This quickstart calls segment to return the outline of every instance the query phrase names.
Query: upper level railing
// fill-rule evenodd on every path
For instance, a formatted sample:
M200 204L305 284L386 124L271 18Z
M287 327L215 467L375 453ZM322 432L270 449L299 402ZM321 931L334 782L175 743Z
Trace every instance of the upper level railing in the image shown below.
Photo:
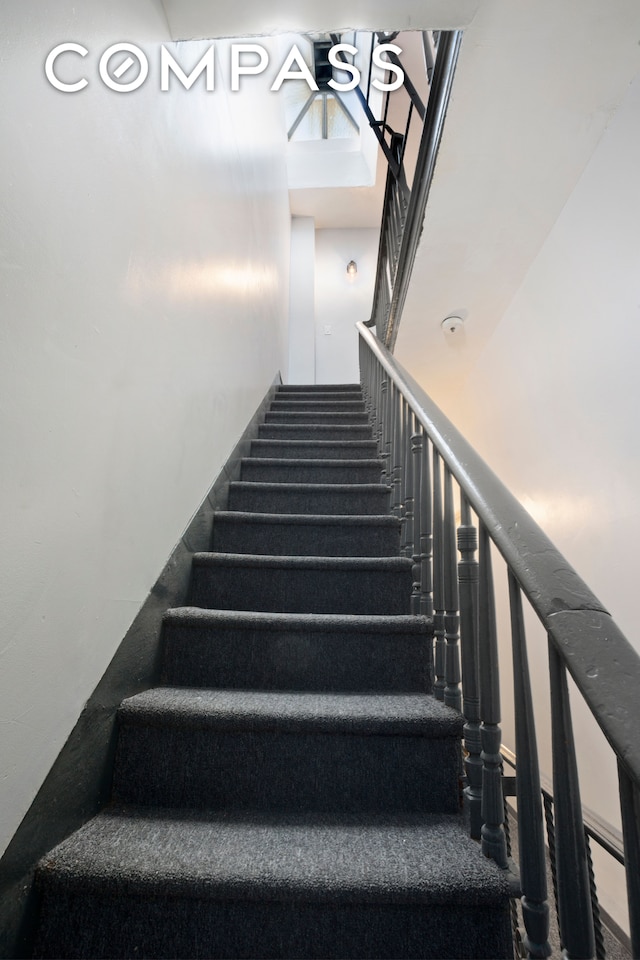
M471 835L481 842L482 851L506 870L508 859L504 822L498 644L492 557L492 544L505 560L509 595L515 726L516 786L520 877L526 950L532 958L550 954L541 786L523 612L523 594L541 622L548 638L557 903L560 934L566 957L595 957L596 951L588 860L568 687L568 673L608 741L617 762L632 950L634 958L640 956L640 658L602 605L526 511L418 385L365 325L359 322L361 378L366 401L392 493L393 511L403 520L402 550L415 561L412 611L433 618L435 695L464 714L465 800ZM456 508L461 518L456 531Z
M382 118L377 121L369 109L368 100L361 90L356 91L372 128L376 134L388 164L379 246L372 315L368 325L375 326L378 337L389 349L393 350L421 233L462 36L462 31L449 31L436 34L424 34L425 68L429 84L429 95L425 106L410 76L404 73L404 89L406 93L406 117L401 130L394 130L389 123L389 94L385 97ZM412 171L408 173L405 159L413 122L421 125L417 157ZM398 57L390 52L387 57L395 64L400 65ZM378 35L381 40L388 42L396 35Z

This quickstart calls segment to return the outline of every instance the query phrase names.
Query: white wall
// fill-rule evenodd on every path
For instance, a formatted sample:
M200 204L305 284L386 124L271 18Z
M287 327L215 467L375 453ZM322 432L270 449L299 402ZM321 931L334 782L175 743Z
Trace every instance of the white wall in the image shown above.
M280 368L284 368L288 290L289 214L277 97L262 95L259 82L238 93L173 90L159 93L158 44L168 40L168 28L160 0L128 0L40 3L35 0L3 0L0 70L0 299L0 442L3 453L0 534L0 766L3 798L0 808L0 850L12 835L176 541ZM151 60L151 77L139 91L125 95L107 90L97 78L97 57L111 43L124 40L145 44ZM86 67L90 87L72 96L54 90L44 78L44 59L55 43L82 41L91 55L69 60L73 71ZM185 46L173 52L187 64Z
M637 608L637 545L640 539L640 432L638 428L640 331L640 214L640 76L630 90L465 386L462 402L455 398L457 384L452 385L452 407L459 425L608 608L633 645L640 651ZM575 724L580 753L583 801L613 823L619 820L615 771L606 746L576 702ZM545 637L533 634L530 644L538 693L538 720L545 740L548 727ZM601 888L605 907L616 916L625 896L606 885Z
M291 223L291 260L290 283L289 332L289 364L286 378L288 383L315 383L315 336L314 313L315 257L315 229L313 217L293 217Z
M315 288L316 383L350 383L359 381L358 336L354 325L360 320L367 321L371 316L379 231L374 229L324 229L316 231ZM350 260L357 261L357 274L353 277L347 276L346 267Z

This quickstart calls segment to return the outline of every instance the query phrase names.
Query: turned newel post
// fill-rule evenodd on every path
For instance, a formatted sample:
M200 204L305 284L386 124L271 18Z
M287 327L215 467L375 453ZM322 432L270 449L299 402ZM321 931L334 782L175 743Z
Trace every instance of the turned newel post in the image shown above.
M444 700L444 693L446 684L445 669L445 611L444 588L444 561L442 487L440 456L434 446L433 453L433 545L433 595L434 611L433 615L434 631L434 667L435 671L434 694L438 700Z
M395 516L402 520L404 514L403 503L403 463L404 457L403 434L403 419L402 410L404 399L399 389L394 384L392 394L393 398L392 413L392 472L391 476L392 490L391 500L392 510Z
M482 785L482 851L502 868L507 868L507 853L504 826L504 803L502 787L502 771L500 713L500 696L496 620L490 539L486 529L482 523L480 527L479 626L479 640L481 740L483 768Z
M452 476L449 468L445 465L444 472L443 558L443 586L445 613L444 617L445 637L445 676L444 703L460 712L462 704L461 693L460 655L458 627L458 595L455 518Z
M416 424L416 430L411 439L413 459L414 511L414 584L412 600L412 612L431 619L433 611L432 588L432 528L431 483L428 452L429 441L421 425Z
M383 482L389 483L390 479L389 467L387 453L387 438L389 431L389 381L384 375L381 383L380 402L380 413L377 438L379 454L383 461Z
M470 837L480 841L482 821L481 809L482 787L482 770L478 662L478 591L479 565L476 558L478 540L476 527L472 525L470 507L465 495L461 493L461 523L458 529L458 548L461 558L458 565L463 696L465 770L467 784L464 791L466 813L468 818Z
M405 488L405 505L401 552L406 556L410 558L414 557L415 553L414 545L415 541L415 508L414 485L413 442L414 416L408 402L405 406L404 439L404 466ZM415 575L414 577L414 592L415 590Z
M422 543L422 522L423 510L422 477L424 466L424 435L421 428L418 424L416 430L411 437L412 465L414 500L414 528L415 534L414 539L413 566L412 570L413 584L411 603L411 613L417 615L421 613L422 557L421 549Z

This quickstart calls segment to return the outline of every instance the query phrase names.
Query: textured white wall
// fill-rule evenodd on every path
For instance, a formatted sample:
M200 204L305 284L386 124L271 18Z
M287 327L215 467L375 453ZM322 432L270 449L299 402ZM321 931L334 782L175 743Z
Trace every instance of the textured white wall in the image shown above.
M160 0L41 4L33 0L4 0L1 13L0 136L0 441L2 448L0 550L0 850L13 833L170 552L279 369L285 369L290 224L279 105L254 82L239 94L177 89L159 92L159 43L168 41L168 28ZM97 78L97 58L109 44L124 40L144 45L151 60L150 78L139 91L124 95L107 90ZM69 62L91 80L86 90L69 96L53 89L44 78L44 59L53 45L71 39L85 44L91 55ZM172 52L187 66L190 56L183 44Z
M354 325L359 321L367 321L371 316L379 231L374 229L324 229L316 231L315 287L316 383L350 383L359 381L358 336ZM349 277L346 272L347 263L352 259L356 261L358 270L355 277Z
M451 395L458 424L541 525L613 615L633 645L640 652L637 609L637 545L640 540L640 433L638 429L640 332L640 194L640 77L636 79L466 385L462 404ZM619 819L615 769L603 739L575 698L575 725L579 749L584 802L614 824ZM538 720L544 742L548 739L546 643L541 631L532 630L530 645L537 693ZM616 915L626 896L608 882L601 887L606 908ZM511 712L507 698L504 709L509 731Z

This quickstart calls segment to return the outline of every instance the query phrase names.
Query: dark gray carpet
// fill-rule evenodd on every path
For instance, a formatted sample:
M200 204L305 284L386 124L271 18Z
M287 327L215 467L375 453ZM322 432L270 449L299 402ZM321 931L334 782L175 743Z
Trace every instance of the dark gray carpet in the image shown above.
M233 511L217 511L213 528L212 549L219 552L261 554L276 556L371 557L390 557L399 555L401 527L399 519L392 516L374 516L290 515Z
M290 460L311 458L348 459L374 459L377 455L377 444L370 440L317 440L313 441L301 440L258 439L251 442L251 456L255 458L285 458Z
M278 514L296 514L363 515L374 516L388 513L390 486L378 483L359 484L295 483L275 483L234 481L229 486L229 509L247 512L256 512Z
M260 482L297 483L380 483L382 464L380 460L350 459L297 459L293 460L281 458L248 458L242 460L241 473L241 480L245 481L252 480Z
M164 653L163 680L170 685L224 687L228 689L409 692L430 693L432 686L431 640L425 619L413 617L376 617L207 610L196 608L181 608L168 612L163 625Z
M290 557L238 554L194 553L190 603L195 606L218 609L235 609L283 612L395 615L408 614L413 580L411 559L399 557Z

